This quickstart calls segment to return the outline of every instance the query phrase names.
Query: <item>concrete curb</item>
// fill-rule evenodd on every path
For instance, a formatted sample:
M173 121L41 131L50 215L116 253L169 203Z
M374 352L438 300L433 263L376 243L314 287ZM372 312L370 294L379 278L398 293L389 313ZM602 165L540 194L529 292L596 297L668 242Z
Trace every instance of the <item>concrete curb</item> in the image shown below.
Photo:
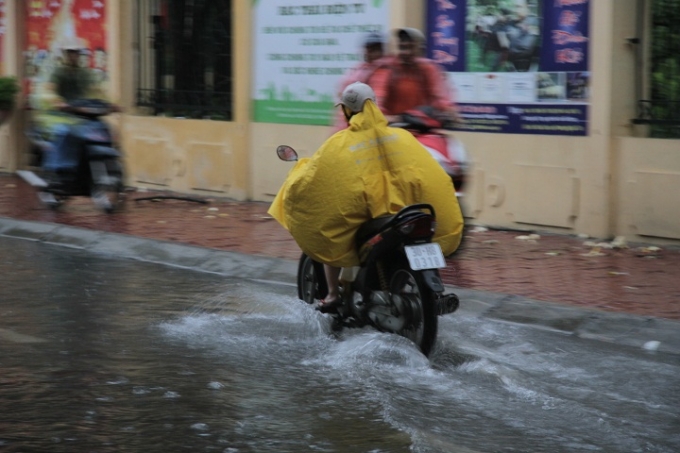
M23 221L0 216L0 236L36 241L88 251L105 255L156 263L233 277L295 285L298 262L289 260L224 251L143 238L121 234L102 232L50 223ZM561 332L583 338L680 355L680 323L671 320L586 309L549 302L528 299L523 297L455 287L449 287L460 296L461 304L460 312L490 320L517 323Z

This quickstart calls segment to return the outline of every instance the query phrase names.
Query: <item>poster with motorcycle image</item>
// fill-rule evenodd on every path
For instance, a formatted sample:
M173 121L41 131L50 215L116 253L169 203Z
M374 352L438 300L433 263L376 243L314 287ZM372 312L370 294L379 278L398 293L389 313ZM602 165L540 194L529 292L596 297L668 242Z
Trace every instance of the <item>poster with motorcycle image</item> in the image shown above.
M526 134L569 135L586 136L589 95L589 0L428 0L427 26L428 56L438 62L447 72L447 76L456 93L461 115L466 120L458 129L467 131Z
M389 24L389 0L340 1L336 0L253 0L253 72L254 76L252 97L255 122L319 125L331 125L333 121L338 86L343 75L363 60L362 42L368 32L378 32L387 36Z
M79 64L92 69L98 82L104 85L107 81L106 8L106 0L31 0L24 2L26 27L26 34L24 55L25 69L24 89L27 94L36 93L42 84L48 81L55 68L63 62L62 46L68 43L76 43L82 47Z

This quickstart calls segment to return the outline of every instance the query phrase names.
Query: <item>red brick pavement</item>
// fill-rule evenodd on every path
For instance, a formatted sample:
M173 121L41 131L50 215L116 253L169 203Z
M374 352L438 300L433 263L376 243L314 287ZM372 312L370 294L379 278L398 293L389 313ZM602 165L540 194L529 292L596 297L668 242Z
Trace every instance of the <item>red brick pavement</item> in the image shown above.
M445 283L472 289L519 295L535 299L598 309L680 320L680 247L656 249L637 246L615 249L588 245L584 239L559 235L543 235L536 239L517 239L522 233L506 231L478 231L468 228L463 244L442 274ZM0 216L24 220L48 222L245 253L297 260L300 250L284 229L266 213L269 204L253 202L244 203L221 199L207 199L207 205L178 200L134 201L139 198L167 194L130 192L124 210L110 216L98 211L87 198L72 198L56 212L41 205L33 189L16 175L0 174Z

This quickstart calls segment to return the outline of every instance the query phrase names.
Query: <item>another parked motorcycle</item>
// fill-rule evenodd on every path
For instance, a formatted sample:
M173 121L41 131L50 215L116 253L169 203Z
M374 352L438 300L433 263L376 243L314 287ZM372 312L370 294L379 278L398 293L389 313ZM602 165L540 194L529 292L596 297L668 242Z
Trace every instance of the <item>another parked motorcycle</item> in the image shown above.
M399 127L408 130L428 151L452 179L457 196L461 197L468 170L468 161L465 149L461 141L446 132L447 125L445 121L438 118L433 107L423 106L400 114L400 121L389 124L393 127Z
M459 304L456 294L444 294L445 290L437 269L447 266L439 244L431 242L435 229L436 215L433 207L428 204L415 204L404 208L396 214L377 218L366 222L356 234L355 241L360 259L360 266L342 269L340 276L342 304L331 314L334 328L373 326L381 331L394 333L412 340L426 357L431 352L436 341L438 325L438 315L455 312ZM326 297L328 289L322 264L303 253L299 261L297 277L298 297L306 302L312 304ZM289 146L282 145L277 148L277 154L283 161L297 161L297 152Z
M121 163L121 153L114 145L111 131L102 118L113 112L113 105L97 99L85 99L74 101L61 111L75 117L79 120L71 125L63 138L65 144L63 155L57 156L55 146L50 140L45 138L45 132L35 128L28 129L27 134L36 162L40 168L37 174L31 171L18 171L17 173L38 190L39 197L46 205L56 209L71 196L90 196L96 205L107 212L113 212L124 199L123 169Z

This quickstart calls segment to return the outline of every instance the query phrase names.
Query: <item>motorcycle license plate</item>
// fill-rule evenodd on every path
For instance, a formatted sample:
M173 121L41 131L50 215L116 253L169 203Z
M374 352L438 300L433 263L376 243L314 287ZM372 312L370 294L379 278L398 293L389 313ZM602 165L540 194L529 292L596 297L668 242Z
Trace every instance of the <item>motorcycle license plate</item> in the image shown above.
M428 243L419 245L408 246L404 246L407 257L412 270L417 270L441 268L446 267L445 259L440 246L438 243Z

